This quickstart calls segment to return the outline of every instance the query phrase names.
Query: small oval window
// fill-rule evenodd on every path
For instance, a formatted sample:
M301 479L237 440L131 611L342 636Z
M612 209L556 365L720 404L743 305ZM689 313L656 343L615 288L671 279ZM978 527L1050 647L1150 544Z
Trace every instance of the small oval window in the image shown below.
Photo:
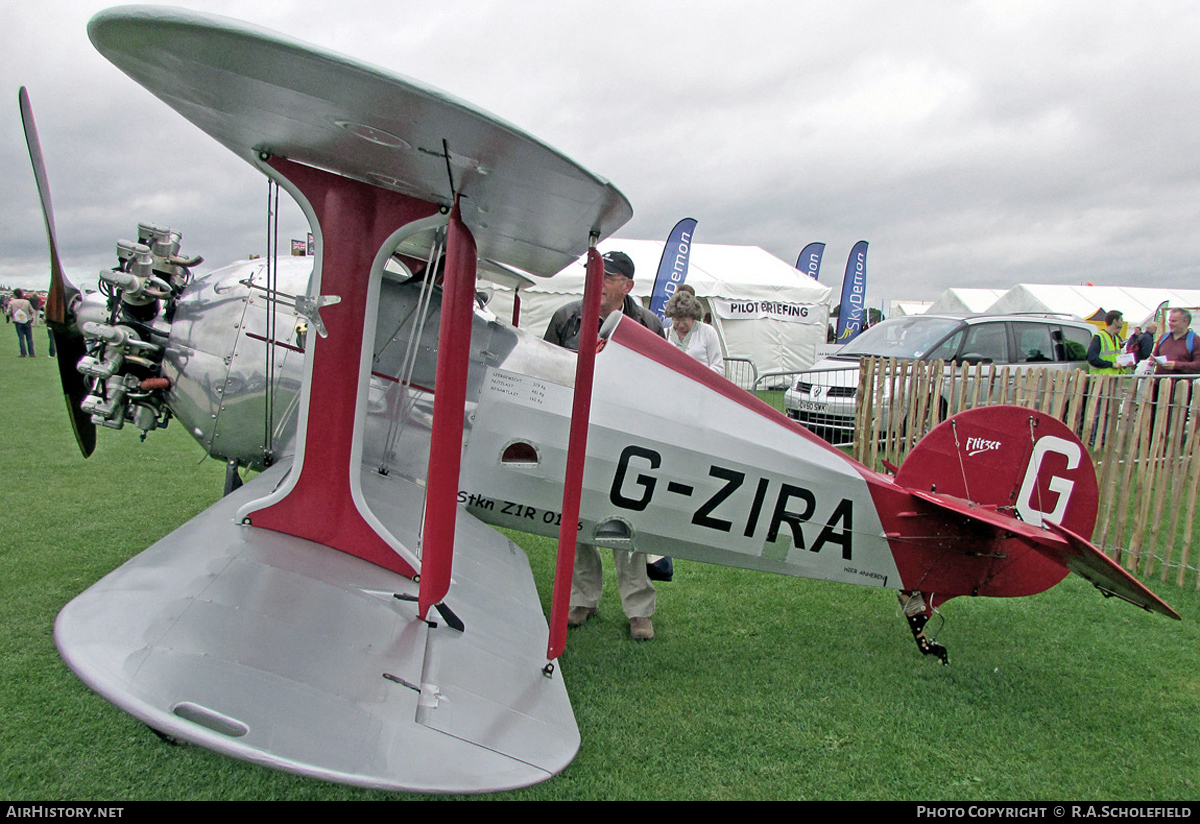
M522 441L516 441L505 447L501 457L501 464L517 464L531 466L536 466L539 462L538 450L532 444Z

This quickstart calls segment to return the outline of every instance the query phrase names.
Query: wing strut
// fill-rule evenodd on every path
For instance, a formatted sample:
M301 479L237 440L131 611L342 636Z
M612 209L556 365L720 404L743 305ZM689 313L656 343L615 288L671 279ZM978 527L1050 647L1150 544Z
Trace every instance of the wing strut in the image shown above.
M427 488L418 615L424 620L430 607L441 602L450 586L463 438L463 418L465 409L476 279L476 245L471 233L462 220L457 195L449 219L436 378L436 401L434 405Z
M602 284L604 275L603 262L596 247L597 236L593 233L589 244L580 336L571 418L554 590L552 600L547 658L554 661L565 648L571 584L573 573L585 455L586 451L596 351L599 334L599 316Z
M360 490L362 433L375 313L379 273L374 272L378 250L402 227L436 214L439 206L274 156L265 164L295 188L294 195L306 201L319 238L319 274L315 272L311 289L329 300L310 295L320 310L328 336L309 336L307 364L310 374L302 394L297 450L291 471L283 483L267 496L244 505L237 514L241 522L312 540L412 578L416 572L417 558L387 531L367 506Z

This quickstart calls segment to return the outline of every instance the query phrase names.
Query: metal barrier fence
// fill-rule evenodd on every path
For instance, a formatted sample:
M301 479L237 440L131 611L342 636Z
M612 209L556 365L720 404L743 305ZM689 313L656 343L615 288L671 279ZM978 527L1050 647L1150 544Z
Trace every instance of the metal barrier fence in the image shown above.
M726 378L741 388L750 391L754 390L758 379L757 368L753 361L747 358L729 357L724 360Z
M911 448L934 426L959 411L984 405L1006 403L1036 409L1064 421L1088 447L1097 475L1100 495L1099 512L1093 539L1113 559L1130 570L1183 586L1189 579L1200 590L1197 550L1192 547L1200 495L1200 393L1193 392L1193 381L1169 376L1091 375L1081 370L1028 369L979 365L946 366L942 361L930 362L867 358L862 361L855 397L854 456L871 467L887 461L898 467Z
M791 386L797 375L801 374L803 370L785 370L783 371L772 371L763 373L756 378L755 391L774 392L783 392Z
M855 435L856 398L859 377L858 366L837 369L769 372L761 375L755 388L758 395L780 411L799 422L819 436L836 446L852 446Z
M751 390L757 397L770 405L781 413L787 414L784 404L785 392L791 385L799 371L772 371L757 376L755 383Z

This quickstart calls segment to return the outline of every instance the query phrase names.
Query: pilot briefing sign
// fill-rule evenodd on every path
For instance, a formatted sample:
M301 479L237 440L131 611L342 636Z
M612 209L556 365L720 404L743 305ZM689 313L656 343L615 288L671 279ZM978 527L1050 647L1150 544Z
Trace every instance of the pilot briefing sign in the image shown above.
M778 300L731 300L723 298L712 298L711 302L718 317L727 320L746 320L769 319L798 323L822 322L821 308L818 304L800 303Z

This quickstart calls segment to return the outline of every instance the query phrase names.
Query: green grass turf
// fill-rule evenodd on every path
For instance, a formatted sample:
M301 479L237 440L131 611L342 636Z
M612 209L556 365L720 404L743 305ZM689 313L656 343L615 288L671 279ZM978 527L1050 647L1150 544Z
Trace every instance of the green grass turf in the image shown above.
M678 562L676 581L659 586L658 638L642 645L629 641L611 577L599 617L571 634L561 664L582 734L580 754L562 774L538 786L483 798L540 799L629 799L1192 800L1200 798L1200 748L1196 743L1200 690L1200 594L1150 582L1150 586L1179 610L1185 621L1174 622L1102 596L1074 575L1046 594L1025 599L954 599L942 609L948 621L939 637L950 649L951 667L919 656L890 592ZM136 431L101 431L96 455L84 462L71 440L53 361L17 359L11 326L0 331L0 499L4 518L0 554L0 797L45 800L222 799L404 799L421 797L353 789L271 771L190 746L171 746L88 690L63 664L52 643L53 616L72 596L214 501L224 474L176 424L140 443ZM548 602L555 554L552 541L512 533L528 550L544 601Z

